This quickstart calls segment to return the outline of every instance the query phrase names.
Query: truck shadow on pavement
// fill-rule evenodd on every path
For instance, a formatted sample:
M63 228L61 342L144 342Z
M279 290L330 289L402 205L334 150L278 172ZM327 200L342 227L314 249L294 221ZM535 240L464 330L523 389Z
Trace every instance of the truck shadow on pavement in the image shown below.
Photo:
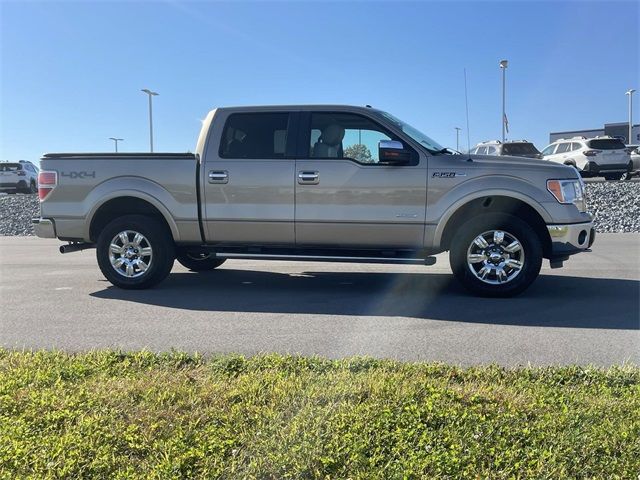
M152 290L129 291L111 287L92 293L93 297L119 300L164 307L199 311L334 315L377 316L407 317L482 324L640 330L640 281L548 275L541 275L523 295L509 299L480 298L470 295L448 274L372 272L304 272L291 274L259 271L223 269L205 273L174 272L159 286Z

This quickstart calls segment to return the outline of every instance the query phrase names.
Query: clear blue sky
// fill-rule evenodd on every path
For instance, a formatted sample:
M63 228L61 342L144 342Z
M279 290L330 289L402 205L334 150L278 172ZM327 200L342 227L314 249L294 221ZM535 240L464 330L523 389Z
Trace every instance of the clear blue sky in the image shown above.
M605 122L627 121L627 88L639 88L639 2L426 2L414 3L228 2L41 2L0 0L1 95L0 160L37 159L46 151L112 151L110 136L124 137L121 151L144 151L148 149L147 98L139 89L148 87L161 93L154 101L155 151L193 151L201 120L212 107L247 104L328 103L369 104L389 111L419 128L440 143L455 147L455 126L465 127L464 66L468 76L471 143L500 137L501 83L499 60L505 57L510 62L507 74L507 108L512 138L527 138L544 148L550 131L600 127Z

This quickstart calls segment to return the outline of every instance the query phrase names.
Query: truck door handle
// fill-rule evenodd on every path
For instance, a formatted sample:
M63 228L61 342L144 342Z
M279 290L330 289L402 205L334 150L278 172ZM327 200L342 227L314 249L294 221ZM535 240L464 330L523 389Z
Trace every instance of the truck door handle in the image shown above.
M298 184L319 184L319 173L316 171L300 171L298 174Z
M209 183L216 184L227 184L229 179L228 171L224 170L226 171L210 171L208 175L209 179Z

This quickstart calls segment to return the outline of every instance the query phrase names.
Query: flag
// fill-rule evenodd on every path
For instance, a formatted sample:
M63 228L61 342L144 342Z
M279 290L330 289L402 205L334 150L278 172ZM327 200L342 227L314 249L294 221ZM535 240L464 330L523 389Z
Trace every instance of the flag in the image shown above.
M508 119L506 113L504 113L504 117L503 120L505 128L507 133L509 133L509 124Z

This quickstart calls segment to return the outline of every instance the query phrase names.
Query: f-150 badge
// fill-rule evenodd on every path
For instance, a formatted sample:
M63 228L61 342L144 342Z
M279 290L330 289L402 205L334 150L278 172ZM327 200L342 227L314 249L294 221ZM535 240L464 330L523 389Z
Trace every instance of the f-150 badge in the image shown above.
M466 173L454 172L434 172L431 177L438 178L449 178L466 176Z

